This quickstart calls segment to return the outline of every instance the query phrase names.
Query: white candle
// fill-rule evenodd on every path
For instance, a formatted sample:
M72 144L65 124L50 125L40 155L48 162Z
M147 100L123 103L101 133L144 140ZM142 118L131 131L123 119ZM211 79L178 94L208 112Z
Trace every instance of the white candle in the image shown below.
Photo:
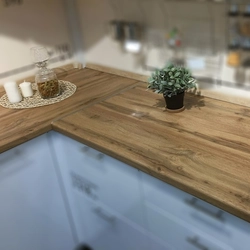
M27 82L25 81L19 85L21 89L21 94L22 92L23 97L29 97L33 95L33 92L32 87L30 82Z
M12 81L14 82L7 82L4 84L4 88L6 92L8 98L11 103L17 103L21 101L22 99L22 97L17 85L16 82Z

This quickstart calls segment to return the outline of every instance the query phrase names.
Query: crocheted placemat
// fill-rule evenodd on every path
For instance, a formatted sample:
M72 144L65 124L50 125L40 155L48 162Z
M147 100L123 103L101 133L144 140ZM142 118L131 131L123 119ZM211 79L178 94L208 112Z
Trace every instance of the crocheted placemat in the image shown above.
M6 108L15 109L21 109L39 107L47 105L50 105L64 100L69 97L75 93L77 86L72 83L67 81L59 80L60 88L60 95L57 97L46 99L41 98L38 92L37 87L35 83L32 83L32 88L34 92L34 94L32 97L28 97L24 98L24 96L22 101L18 103L10 103L6 94L3 95L0 99L0 105Z

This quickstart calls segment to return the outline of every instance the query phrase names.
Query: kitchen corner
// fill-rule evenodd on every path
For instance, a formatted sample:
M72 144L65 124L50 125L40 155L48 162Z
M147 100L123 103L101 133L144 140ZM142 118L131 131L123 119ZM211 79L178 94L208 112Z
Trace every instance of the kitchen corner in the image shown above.
M116 164L125 164L132 167L133 171L137 169L167 184L223 210L250 223L250 200L249 196L250 168L250 153L249 149L250 133L250 108L205 97L187 94L185 101L186 108L184 112L172 114L165 111L163 97L146 90L146 83L138 80L142 76L116 71L107 72L107 67L100 70L88 68L76 69L70 67L61 71L60 79L70 81L77 85L77 91L73 96L59 103L34 109L18 110L10 110L0 107L2 129L0 136L0 152L4 152L36 137L52 130L80 142L81 150L85 151L88 146L104 155L118 160ZM88 181L85 187L78 183L82 177L71 171L80 190L88 190L88 195L93 195L90 189L92 184ZM107 220L112 221L112 216L103 215L103 211L96 208L95 212ZM65 150L71 150L69 141L69 146L65 145ZM190 238L192 244L197 242ZM64 144L59 142L58 147ZM161 203L167 202L163 199ZM101 159L103 155L97 157ZM77 164L82 162L77 160Z
M0 153L7 150L22 143L51 130L51 121L58 118L100 101L123 90L136 85L138 81L131 79L125 78L86 68L82 69L74 69L71 65L66 66L55 69L58 75L59 79L63 79L67 81L70 81L77 85L77 91L72 97L59 103L42 107L41 108L17 110L0 107L1 125L1 134ZM3 88L0 95L4 94ZM35 79L26 79L32 81Z
M192 194L245 220L250 221L249 184L250 153L249 148L250 120L248 108L204 97L188 95L186 102L186 110L178 114L169 114L164 109L164 104L161 97L147 90L143 82L136 86L101 102L81 110L63 118L52 122L52 128L85 144L152 175L184 191Z

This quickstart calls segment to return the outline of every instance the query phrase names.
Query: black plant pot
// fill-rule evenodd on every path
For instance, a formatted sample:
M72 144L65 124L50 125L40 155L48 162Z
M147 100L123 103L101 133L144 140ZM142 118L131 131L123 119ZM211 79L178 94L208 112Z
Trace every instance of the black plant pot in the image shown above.
M184 103L183 105L184 100L184 96L185 92L181 92L183 93L180 93L176 95L169 97L164 95L165 100L166 104L166 107L167 111L172 112L180 112L184 110L185 108Z

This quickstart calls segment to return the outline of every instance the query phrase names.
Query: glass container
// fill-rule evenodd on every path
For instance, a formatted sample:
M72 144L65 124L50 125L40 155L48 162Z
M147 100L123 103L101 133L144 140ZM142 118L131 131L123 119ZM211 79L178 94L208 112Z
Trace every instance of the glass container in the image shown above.
M56 73L51 69L47 69L47 62L49 58L49 56L47 50L43 47L35 47L31 48L31 55L34 62L39 69L35 76L35 83L36 81L38 91L40 95L43 99L46 99L55 97L59 96L60 92L60 88Z

